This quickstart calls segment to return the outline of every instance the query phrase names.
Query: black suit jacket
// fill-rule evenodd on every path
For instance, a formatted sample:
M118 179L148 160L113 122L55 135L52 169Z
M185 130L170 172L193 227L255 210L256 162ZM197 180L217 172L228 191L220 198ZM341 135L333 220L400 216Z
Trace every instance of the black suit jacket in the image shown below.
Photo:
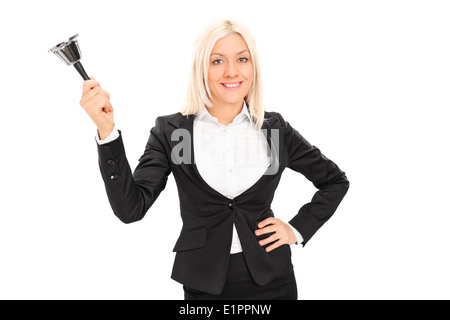
M177 185L183 227L173 250L176 254L171 278L189 287L212 294L219 294L222 290L225 282L232 238L232 227L235 223L245 258L252 276L257 284L264 285L268 283L291 265L291 253L289 245L283 245L268 253L257 242L268 235L256 237L254 232L259 221L274 215L271 209L271 203L283 171L287 167L304 175L318 190L309 203L303 205L289 223L299 231L304 239L304 246L320 227L332 216L349 188L349 182L344 172L332 161L323 155L317 147L313 146L277 112L265 112L265 121L262 128L271 147L272 163L266 173L275 165L277 170L263 176L247 190L231 200L208 185L200 175L195 164L193 145L193 122L195 115L184 116L179 112L173 114L157 117L144 151L133 174L126 157L121 131L118 139L106 144L98 145L99 165L109 201L115 215L126 224L142 219L166 185L169 173L173 173ZM180 141L171 137L175 129L185 129L190 135L186 143L192 148L181 152L191 162L179 164L173 160L171 152ZM279 144L274 143L273 131L278 133Z

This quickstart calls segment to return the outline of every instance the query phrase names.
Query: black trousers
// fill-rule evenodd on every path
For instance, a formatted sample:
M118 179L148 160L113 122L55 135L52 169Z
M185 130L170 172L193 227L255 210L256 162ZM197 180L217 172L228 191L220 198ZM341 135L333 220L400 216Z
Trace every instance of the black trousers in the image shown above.
M183 285L185 300L297 300L297 287L292 263L289 268L278 277L265 286L261 286L255 283L248 269L243 253L231 254L225 286L221 294L217 295L213 295L190 288Z

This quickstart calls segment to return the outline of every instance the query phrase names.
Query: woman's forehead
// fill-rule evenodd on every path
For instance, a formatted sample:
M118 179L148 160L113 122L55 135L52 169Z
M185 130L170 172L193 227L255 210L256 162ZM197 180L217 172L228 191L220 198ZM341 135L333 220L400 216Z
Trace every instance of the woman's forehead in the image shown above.
M232 34L218 40L217 41L214 46L211 54L217 53L218 54L238 54L242 53L242 51L248 50L248 48L244 40L240 34Z

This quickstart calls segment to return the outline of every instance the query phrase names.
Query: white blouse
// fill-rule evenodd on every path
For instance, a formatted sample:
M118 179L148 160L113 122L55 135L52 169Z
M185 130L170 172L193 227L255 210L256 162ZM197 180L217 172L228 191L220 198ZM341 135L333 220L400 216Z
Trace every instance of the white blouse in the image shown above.
M230 124L226 125L219 123L217 118L208 113L207 107L203 106L200 113L195 116L193 128L194 159L198 170L202 178L209 186L230 199L234 198L249 188L260 179L270 165L271 158L267 155L268 142L262 131L255 128L244 100L243 108ZM241 244L235 226L233 226L233 236L230 254L242 252ZM100 140L97 132L96 139L99 144L107 143L120 136L115 126L110 135L104 140ZM303 238L295 228L289 225L295 233L298 243L303 242Z

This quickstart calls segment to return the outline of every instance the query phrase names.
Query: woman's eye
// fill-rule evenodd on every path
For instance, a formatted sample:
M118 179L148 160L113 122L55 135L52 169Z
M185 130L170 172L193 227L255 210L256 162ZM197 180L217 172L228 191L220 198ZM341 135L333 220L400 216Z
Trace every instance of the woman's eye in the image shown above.
M247 62L248 60L248 58L242 57L243 58L239 58L239 61L243 62ZM223 61L222 59L217 59L212 62L214 64L219 64L220 61L224 62Z

